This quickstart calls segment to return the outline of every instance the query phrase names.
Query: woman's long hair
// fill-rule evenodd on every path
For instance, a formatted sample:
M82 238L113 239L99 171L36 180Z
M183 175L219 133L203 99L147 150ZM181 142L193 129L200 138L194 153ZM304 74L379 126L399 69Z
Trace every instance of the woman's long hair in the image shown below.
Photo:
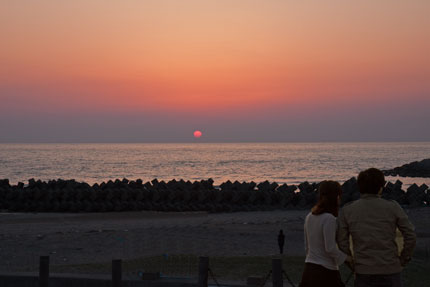
M312 214L317 215L324 213L330 213L337 218L338 214L339 206L338 197L340 197L342 192L341 186L338 182L334 181L324 181L320 183L318 191L319 191L319 199L315 206L311 210Z

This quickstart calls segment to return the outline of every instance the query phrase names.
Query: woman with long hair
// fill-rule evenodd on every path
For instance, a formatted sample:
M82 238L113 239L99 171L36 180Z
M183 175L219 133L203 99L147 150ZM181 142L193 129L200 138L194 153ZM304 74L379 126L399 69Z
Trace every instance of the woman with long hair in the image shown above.
M339 250L336 244L336 219L338 215L340 201L342 190L340 184L335 181L322 181L319 186L319 200L305 219L304 230L305 247L306 253L305 265L300 287L323 286L328 286L332 287L345 286L342 282L339 271L339 265L346 260L352 260L346 254Z

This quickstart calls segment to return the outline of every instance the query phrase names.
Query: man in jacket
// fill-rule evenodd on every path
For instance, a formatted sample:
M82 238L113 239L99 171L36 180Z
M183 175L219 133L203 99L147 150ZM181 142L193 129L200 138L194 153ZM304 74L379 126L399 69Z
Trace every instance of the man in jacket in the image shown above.
M354 257L354 266L356 274L355 281L355 287L379 286L389 286L398 287L402 286L400 274L403 268L411 259L416 242L416 237L413 226L404 211L396 201L383 199L380 197L385 183L384 174L376 168L370 168L360 173L357 181L361 195L360 199L347 204L342 209L338 219L337 238L339 249L348 255L352 255L350 244L351 235ZM399 255L398 247L395 239L397 228L403 236L404 246Z

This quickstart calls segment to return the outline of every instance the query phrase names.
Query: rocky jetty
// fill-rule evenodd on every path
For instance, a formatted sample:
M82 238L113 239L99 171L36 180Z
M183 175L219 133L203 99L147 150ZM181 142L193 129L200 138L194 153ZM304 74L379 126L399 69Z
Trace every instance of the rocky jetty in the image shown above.
M430 159L423 159L425 160L412 162L389 170L385 170L383 174L390 176L414 177L421 177L425 178L430 177Z
M318 196L317 192L319 183L304 182L297 185L280 185L266 181L258 184L254 182L224 182L218 188L214 187L212 179L191 182L182 180L160 181L156 179L145 183L141 180L130 181L126 179L97 183L92 186L84 182L78 182L74 180L52 180L47 182L39 180L30 179L27 184L21 182L12 186L6 178L0 181L0 210L15 212L90 212L133 211L149 210L156 211L195 211L224 212L290 209L306 209L311 207L317 202ZM424 184L420 186L413 184L405 192L402 188L402 181L397 181L393 183L388 183L381 197L391 200L395 200L400 204L406 207L430 206L430 188ZM352 178L343 183L342 205L359 198L359 193L356 178Z

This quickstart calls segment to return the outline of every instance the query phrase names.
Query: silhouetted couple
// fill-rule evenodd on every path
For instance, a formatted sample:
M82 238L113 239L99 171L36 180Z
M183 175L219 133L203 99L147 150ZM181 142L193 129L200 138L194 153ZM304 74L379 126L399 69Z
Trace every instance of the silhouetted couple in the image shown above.
M345 204L338 216L342 190L340 184L334 181L323 181L319 187L319 200L306 217L304 228L306 257L304 270L300 286L305 287L312 286L329 287L345 286L341 279L339 271L339 265L346 263L355 273L354 287L387 286L397 287L402 286L401 279L401 272L404 266L410 261L416 242L416 237L413 226L404 211L396 201L383 199L381 195L385 182L383 173L379 169L371 168L360 173L357 180L361 199ZM396 232L398 228L403 236L404 245L400 253L396 241Z

